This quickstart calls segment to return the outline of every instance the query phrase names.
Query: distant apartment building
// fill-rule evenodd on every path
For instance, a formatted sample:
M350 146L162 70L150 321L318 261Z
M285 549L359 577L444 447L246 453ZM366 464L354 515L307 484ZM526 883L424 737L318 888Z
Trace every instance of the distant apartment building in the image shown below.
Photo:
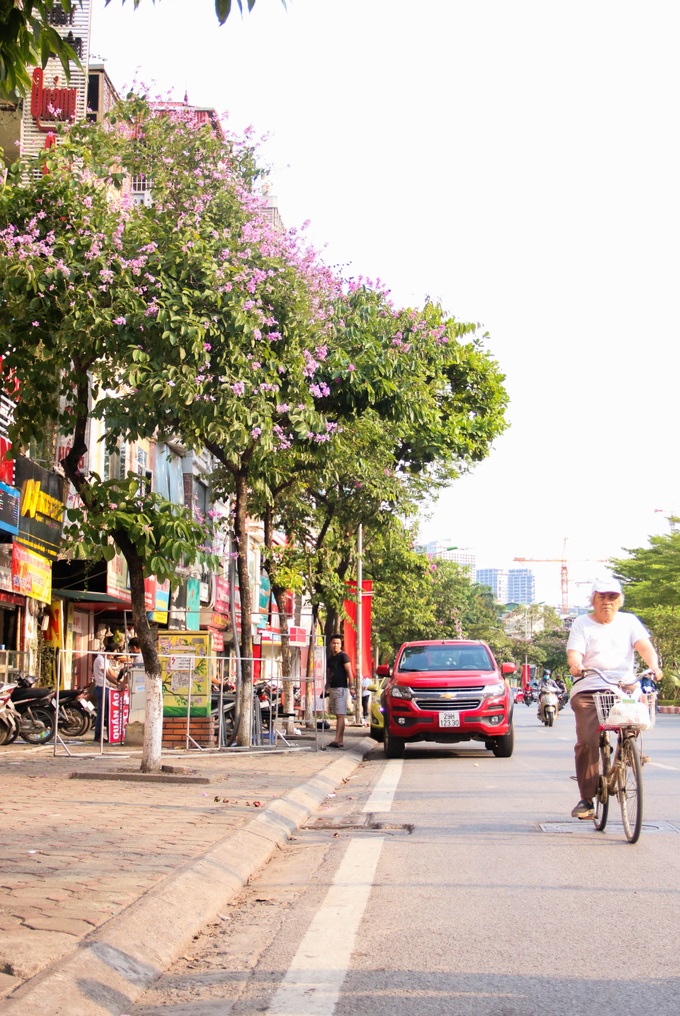
M535 599L535 578L533 572L528 569L510 569L507 574L507 602L528 605L534 603Z
M488 587L492 590L495 600L500 603L504 603L508 602L508 578L506 570L495 568L476 569L476 580L477 584Z
M462 548L452 545L447 541L433 541L418 548L425 553L429 558L451 561L458 564L468 572L472 578L475 573L475 551L469 548Z

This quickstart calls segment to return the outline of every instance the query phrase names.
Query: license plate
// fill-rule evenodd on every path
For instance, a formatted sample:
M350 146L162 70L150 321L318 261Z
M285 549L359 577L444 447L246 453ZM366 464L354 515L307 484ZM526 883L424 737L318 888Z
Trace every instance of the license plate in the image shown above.
M449 712L439 712L439 724L440 728L445 727L460 727L460 713L456 711Z
M95 707L89 700L81 702L81 707L86 711L90 713L95 713Z

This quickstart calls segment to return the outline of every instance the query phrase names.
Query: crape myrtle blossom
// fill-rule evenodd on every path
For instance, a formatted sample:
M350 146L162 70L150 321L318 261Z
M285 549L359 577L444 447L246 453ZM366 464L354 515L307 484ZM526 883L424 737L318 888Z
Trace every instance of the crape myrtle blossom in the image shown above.
M64 135L63 152L44 156L50 165L71 165L71 176L53 171L35 185L40 199L22 219L0 224L0 252L23 266L46 304L29 317L46 329L57 326L92 337L95 348L112 357L111 367L102 367L113 379L123 363L128 418L151 431L154 415L185 414L192 439L200 432L214 434L237 462L240 436L287 452L299 442L320 446L333 438L348 389L357 390L387 356L406 375L399 359L418 355L416 335L428 342L429 326L392 308L380 284L374 291L363 277L344 284L305 241L304 230L275 230L266 213L266 201L254 188L257 172L251 143L226 132L223 142L196 127L193 111L165 109L156 120L139 98L123 103L115 124L73 126ZM386 339L379 356L372 351L372 340L362 344L360 320L351 298L371 308L370 325L378 343ZM151 184L152 206L133 202L128 176L145 177ZM92 139L87 165L73 156L79 137ZM392 336L404 344L390 346Z

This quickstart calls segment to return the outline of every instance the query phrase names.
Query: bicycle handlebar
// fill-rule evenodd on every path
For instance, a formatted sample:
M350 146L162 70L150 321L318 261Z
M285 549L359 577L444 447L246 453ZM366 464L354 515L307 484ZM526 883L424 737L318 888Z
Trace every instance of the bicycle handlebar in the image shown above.
M590 674L594 674L602 678L607 681L611 679L603 672L597 668L593 667L589 667L587 668L583 668L581 675L577 678L575 678L573 683L576 683ZM653 674L656 672L651 668L649 668L639 674L635 675L632 683L638 683L643 678ZM622 685L620 681L618 685Z

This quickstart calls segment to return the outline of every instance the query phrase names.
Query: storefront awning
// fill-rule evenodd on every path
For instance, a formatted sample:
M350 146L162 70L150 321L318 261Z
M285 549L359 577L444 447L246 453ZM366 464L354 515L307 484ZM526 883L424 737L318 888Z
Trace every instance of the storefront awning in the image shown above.
M121 609L127 610L131 610L131 602L121 600L106 593L80 589L71 589L53 588L52 592L53 598L58 598L76 601L81 601L80 606L87 610L90 603L93 606L104 603L107 604L115 605Z

